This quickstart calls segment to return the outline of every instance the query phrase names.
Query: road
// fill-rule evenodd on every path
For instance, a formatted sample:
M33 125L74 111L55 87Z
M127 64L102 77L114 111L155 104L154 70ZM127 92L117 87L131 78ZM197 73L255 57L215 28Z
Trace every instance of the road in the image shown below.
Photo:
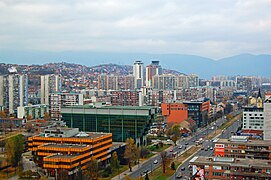
M190 175L189 162L190 161L192 157L187 160L187 161L182 164L182 166L177 169L175 174L170 178L168 179L172 180L177 179L176 175L177 177L181 172L183 176L181 179L186 180L184 179L189 179ZM242 121L240 119L236 121L230 126L226 129L225 129L223 133L216 138L229 138L232 136L232 132L237 132L238 128L242 125ZM208 157L209 156L213 156L213 150L208 149L207 151L205 150L208 146L210 147L214 147L213 142L209 140L210 141L205 141L204 145L203 143L204 150L201 150L193 156L204 156ZM180 170L182 169L183 166L185 169L184 171Z
M196 141L200 138L205 138L209 134L216 130L217 127L222 125L222 124L227 120L223 117L217 120L216 120L215 124L214 129L211 129L212 126L210 125L204 128L200 128L195 134L195 135L189 138L184 138L181 140L177 141L177 146L173 146L171 150L172 152L168 151L167 153L170 157L173 153L178 154L182 152L187 148L190 146L195 145L195 141ZM161 158L159 154L151 158L142 164L139 164L139 168L135 171L129 174L129 177L134 178L140 177L140 176L144 175L147 170L150 173L161 164ZM236 122L226 130L224 132L223 136L227 137L231 137L231 132L238 128ZM193 156L208 156L212 155L213 151L209 150L208 151L202 150L195 155ZM203 146L205 147L212 146L212 142L210 141L204 141ZM188 176L190 172L189 172L188 168L185 168L185 171L182 173ZM188 167L188 163L190 159L189 159L181 166L183 167ZM242 111L238 111L233 113L234 116ZM180 174L180 169L181 168L177 169L177 175ZM156 160L159 162L156 164L154 164L154 160ZM181 150L179 147L182 146ZM172 178L174 179L175 175Z

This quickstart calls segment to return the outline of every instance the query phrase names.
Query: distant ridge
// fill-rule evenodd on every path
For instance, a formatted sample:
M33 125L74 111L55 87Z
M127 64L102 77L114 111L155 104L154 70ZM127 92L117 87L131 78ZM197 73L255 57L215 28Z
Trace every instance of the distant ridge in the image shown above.
M142 60L145 64L145 66L151 62L151 60L159 60L163 68L173 70L187 74L196 73L202 78L210 78L215 75L243 75L266 76L271 77L271 72L270 68L271 60L271 55L264 54L260 55L242 54L217 60L193 55L171 54L158 54L136 53L120 53L98 52L91 52L87 51L79 52L68 51L64 52L33 52L21 51L23 52L0 51L0 62L26 64L43 64L51 62L65 62L79 64L89 66L93 66L101 64L109 64L109 63L121 65L132 65L135 60Z

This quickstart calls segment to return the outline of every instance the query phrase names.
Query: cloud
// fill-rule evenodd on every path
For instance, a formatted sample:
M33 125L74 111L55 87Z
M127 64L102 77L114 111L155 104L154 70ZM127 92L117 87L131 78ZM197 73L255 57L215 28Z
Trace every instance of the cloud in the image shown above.
M180 53L202 55L213 58L219 58L235 54L244 53L271 53L270 45L271 39L271 27L270 10L271 4L269 0L237 0L222 0L218 1L208 0L185 0L181 1L175 0L168 1L164 0L150 0L146 1L140 0L135 1L125 0L105 0L101 1L75 0L68 0L64 1L56 0L43 0L39 1L31 0L22 1L12 0L1 0L0 5L0 49L53 51L82 50L102 51L133 52L170 53Z

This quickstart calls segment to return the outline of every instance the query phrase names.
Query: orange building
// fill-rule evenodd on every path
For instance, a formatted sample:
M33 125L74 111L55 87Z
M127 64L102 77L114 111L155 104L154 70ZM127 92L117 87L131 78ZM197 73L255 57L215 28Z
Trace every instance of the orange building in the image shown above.
M180 103L164 103L161 105L162 111L162 115L166 118L166 122L170 124L179 123L180 123L186 119L188 118L188 110L187 105Z
M78 128L63 128L61 129L50 129L44 130L51 133L45 133L39 136L35 136L28 138L28 145L29 149L33 154L36 162L42 167L47 170L47 172L50 176L54 176L56 171L65 169L69 175L71 175L77 172L79 168L83 169L87 168L87 164L91 159L93 157L99 161L106 163L107 160L111 157L110 153L110 149L112 146L112 133L79 133Z

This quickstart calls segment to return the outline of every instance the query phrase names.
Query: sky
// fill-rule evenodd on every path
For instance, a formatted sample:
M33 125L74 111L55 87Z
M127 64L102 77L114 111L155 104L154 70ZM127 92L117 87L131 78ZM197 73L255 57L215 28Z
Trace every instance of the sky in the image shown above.
M166 53L189 54L202 56L217 59L233 55L245 53L260 54L271 54L271 0L96 0L26 0L22 1L18 0L0 0L0 52L5 50L14 51L51 51L55 52L70 51L80 51L148 53Z

